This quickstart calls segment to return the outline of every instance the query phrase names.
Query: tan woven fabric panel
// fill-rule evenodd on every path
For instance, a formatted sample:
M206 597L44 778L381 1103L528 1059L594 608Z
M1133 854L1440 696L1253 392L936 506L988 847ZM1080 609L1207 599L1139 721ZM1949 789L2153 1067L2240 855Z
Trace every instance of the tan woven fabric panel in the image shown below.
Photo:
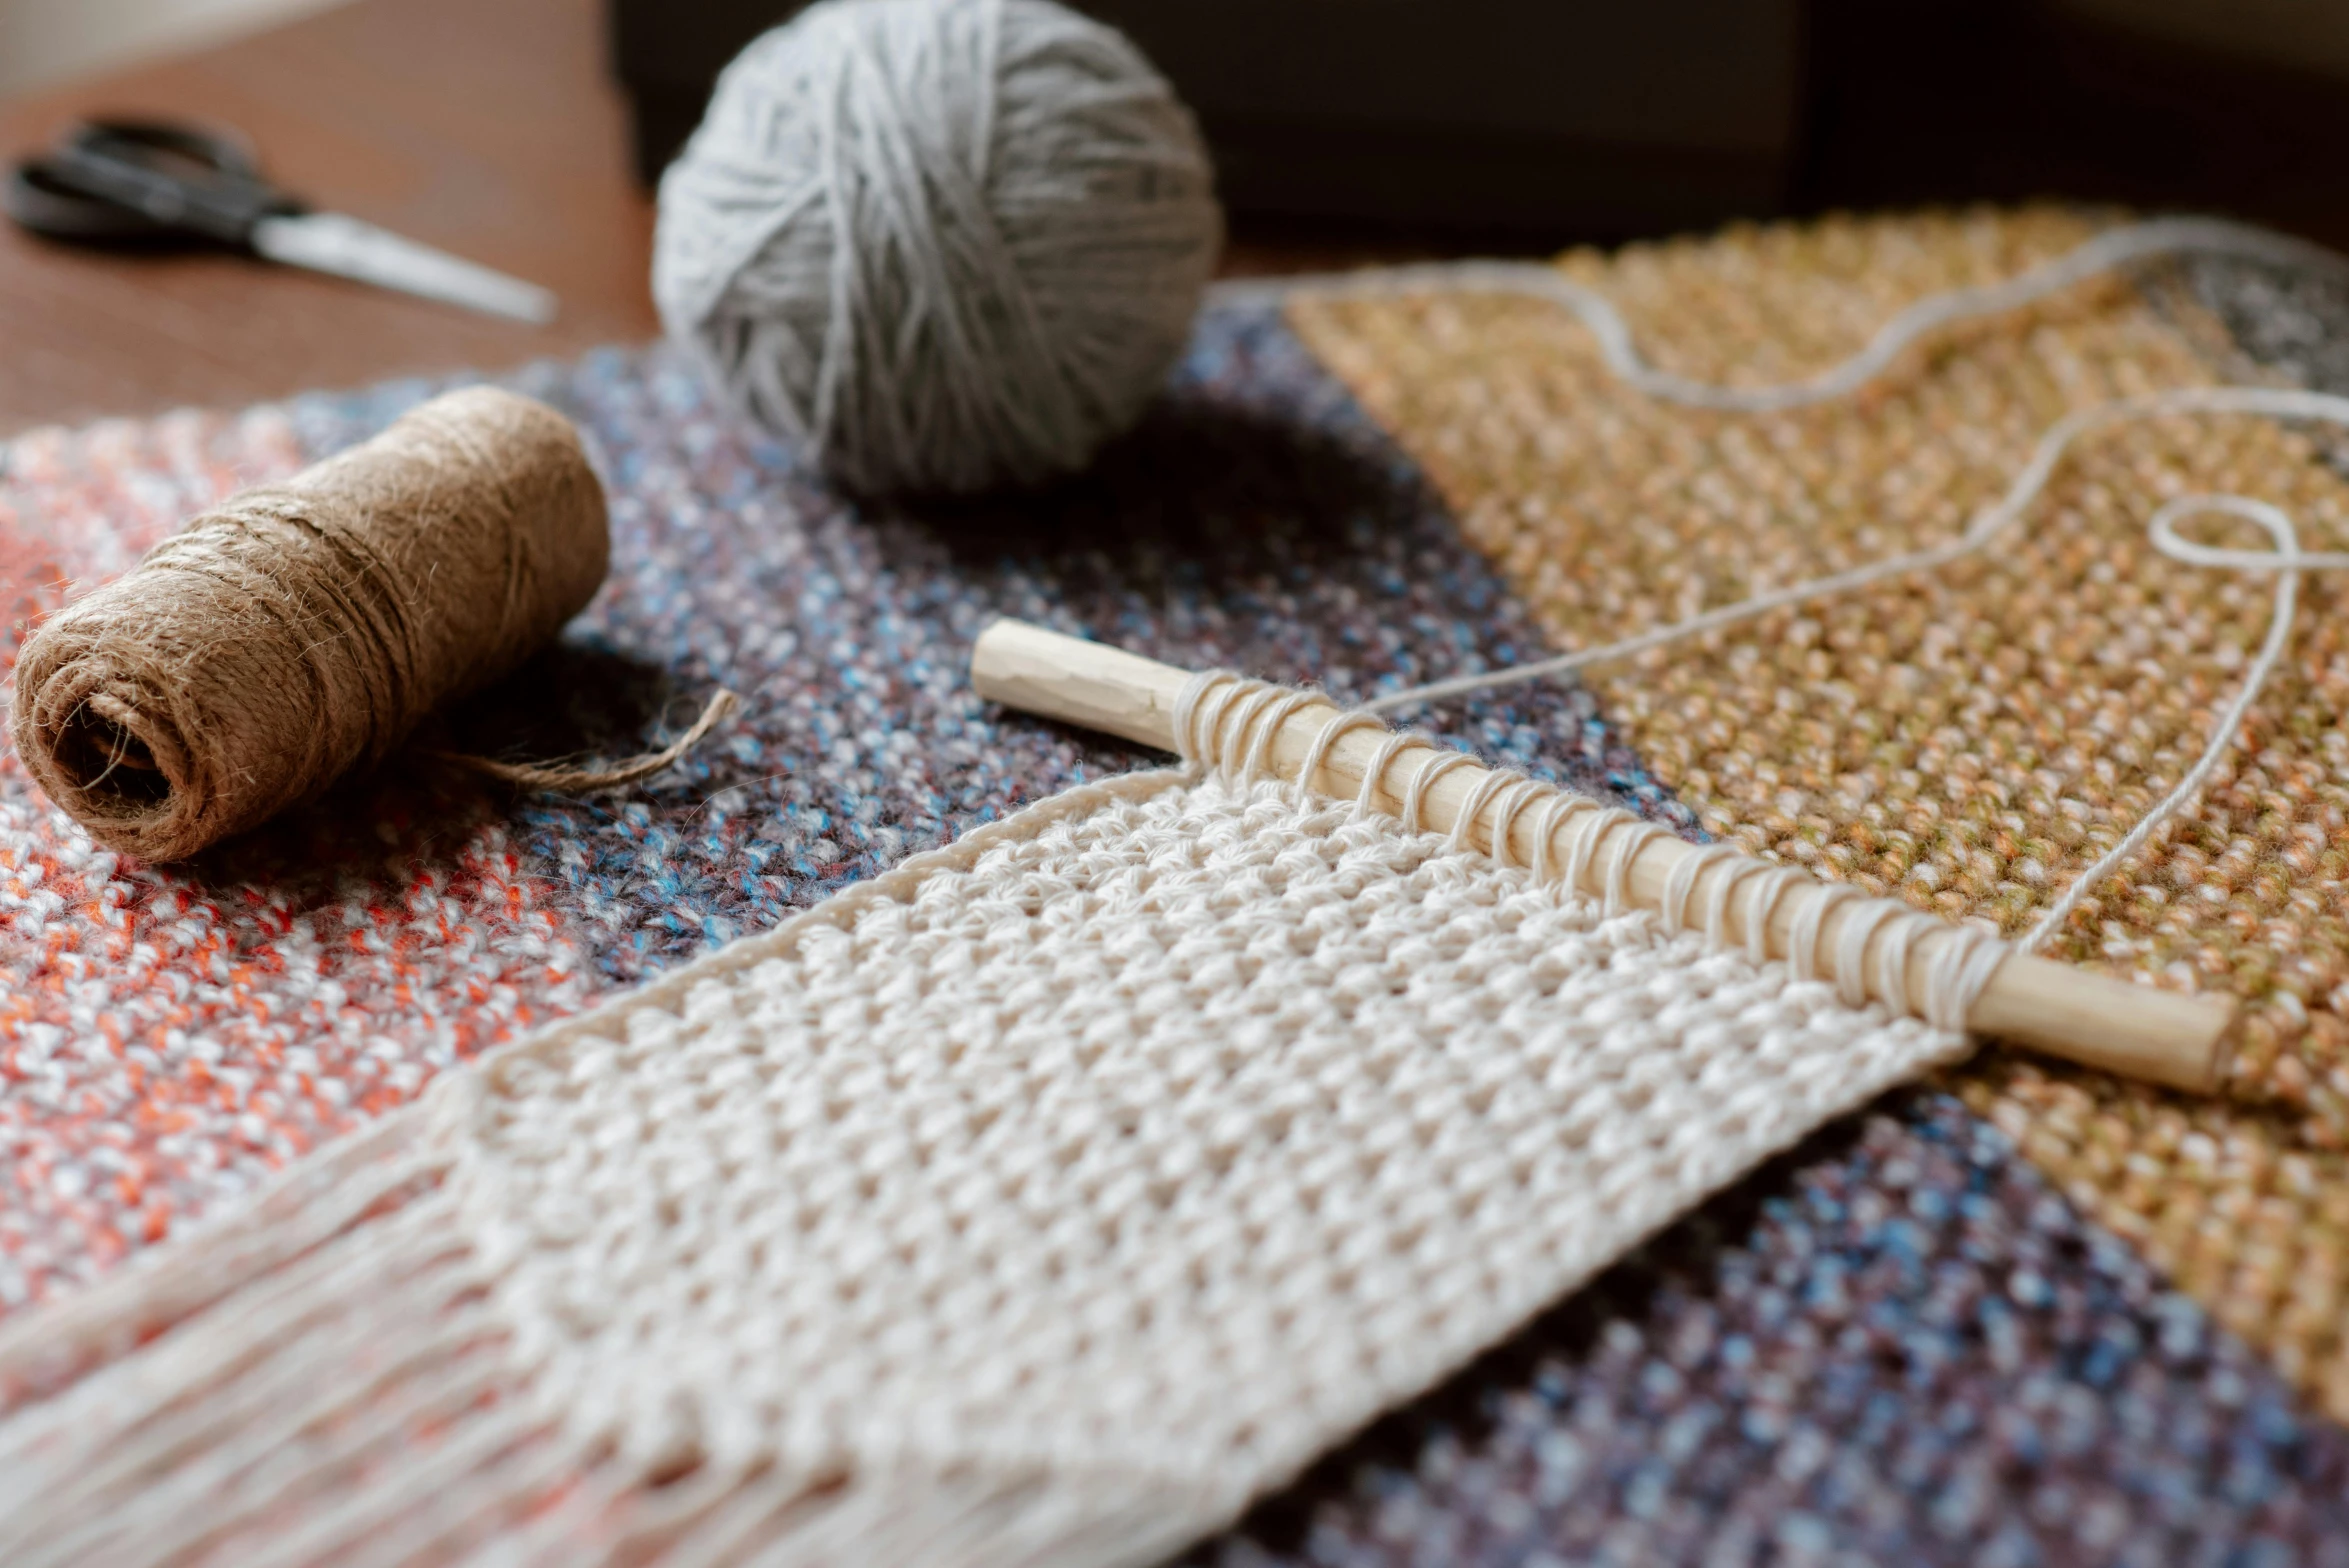
M2311 550L2349 547L2349 488L2303 437L2263 419L2225 416L2116 427L2084 440L2010 547L1929 578L1903 579L1593 674L1604 709L1711 831L1827 875L2016 933L2190 767L2269 621L2268 581L2169 561L2146 540L2150 512L2179 494L2235 490L2283 505ZM1950 537L2005 489L2047 426L2069 410L2119 396L2248 379L2219 326L2160 274L2086 284L2037 308L1940 338L1855 399L1780 415L1719 415L1656 403L1615 383L1581 324L1542 301L1465 295L1294 303L1291 320L1423 467L1563 649L1603 643L1748 594ZM2198 1103L1994 1055L1967 1072L1963 1091L2104 1222L2131 1238L2333 1410L2349 1417L2349 1021L2349 665L2343 573L2306 577L2296 637L2214 789L2080 910L2048 954L2245 996L2251 1022L2225 1099ZM2094 232L2087 216L2043 210L1827 222L1562 259L1565 272L1616 301L1649 359L1671 372L1738 385L1784 381L1841 360L1902 306L1932 292L2009 277ZM2256 530L2196 525L2210 542L2261 547Z

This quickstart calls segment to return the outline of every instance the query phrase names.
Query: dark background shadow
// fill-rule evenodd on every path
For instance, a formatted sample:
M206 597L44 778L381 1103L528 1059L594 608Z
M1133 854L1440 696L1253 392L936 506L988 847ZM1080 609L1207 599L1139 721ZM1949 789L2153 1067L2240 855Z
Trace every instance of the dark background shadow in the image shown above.
M1478 0L1366 6L1342 0L1079 0L1083 8L1130 32L1200 117L1242 262L1254 271L1479 250L1531 253L1837 209L2051 199L2227 213L2349 248L2349 207L2336 169L2349 137L2349 60L2325 60L2324 0L2305 0L2297 34L2287 9L2119 0ZM649 184L699 119L716 72L750 38L800 8L793 0L609 0L611 68L630 98L639 176Z
M1784 205L1791 212L2054 197L2229 213L2349 247L2349 184L2341 172L2349 140L2349 79L2125 28L2038 0L1811 0L1802 119Z
M499 761L538 763L621 758L657 748L666 723L690 723L696 705L666 670L648 661L574 636L550 644L510 675L450 705L420 742L457 753Z
M881 527L907 527L935 542L964 574L984 577L1009 562L1048 576L1075 601L1091 593L1226 587L1297 567L1338 566L1349 551L1350 520L1393 521L1398 511L1397 476L1358 447L1291 417L1178 391L1158 401L1136 429L1107 446L1084 471L1051 484L976 498L928 498L898 503L880 512Z

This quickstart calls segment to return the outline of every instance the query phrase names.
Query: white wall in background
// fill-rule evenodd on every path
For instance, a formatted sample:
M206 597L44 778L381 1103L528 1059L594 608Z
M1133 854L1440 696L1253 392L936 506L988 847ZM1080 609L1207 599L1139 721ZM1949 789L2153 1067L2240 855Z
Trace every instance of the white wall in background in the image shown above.
M178 51L265 26L299 14L325 9L339 0L0 0L0 96L10 96L54 81L98 72L138 59Z

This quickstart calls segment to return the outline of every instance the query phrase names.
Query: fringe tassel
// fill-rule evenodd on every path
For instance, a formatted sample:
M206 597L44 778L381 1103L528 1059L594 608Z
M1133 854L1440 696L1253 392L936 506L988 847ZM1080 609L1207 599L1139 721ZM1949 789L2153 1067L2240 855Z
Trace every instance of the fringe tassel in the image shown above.
M243 1213L0 1337L0 1382L15 1409L0 1421L0 1560L13 1568L326 1568L397 1568L470 1561L569 1568L791 1568L980 1562L1046 1568L1122 1568L1157 1561L1231 1510L1203 1498L1173 1498L1162 1478L925 1472L917 1468L790 1470L770 1460L725 1464L697 1454L623 1455L607 1437L567 1430L556 1378L518 1343L495 1305L495 1269L469 1236L448 1158L430 1147L419 1104L290 1177Z

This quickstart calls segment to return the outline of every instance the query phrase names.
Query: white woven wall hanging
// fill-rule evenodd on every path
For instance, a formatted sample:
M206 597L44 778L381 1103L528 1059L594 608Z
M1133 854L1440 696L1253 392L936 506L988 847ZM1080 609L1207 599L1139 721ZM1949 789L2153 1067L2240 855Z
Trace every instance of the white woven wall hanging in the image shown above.
M1072 790L444 1081L416 1105L298 1170L262 1201L0 1337L0 1560L19 1568L64 1564L501 1562L1142 1564L1217 1526L1388 1406L1423 1389L1769 1152L1964 1046L1959 1035L1839 1004L1832 988L1574 895L1436 835L1285 787L1162 772Z

